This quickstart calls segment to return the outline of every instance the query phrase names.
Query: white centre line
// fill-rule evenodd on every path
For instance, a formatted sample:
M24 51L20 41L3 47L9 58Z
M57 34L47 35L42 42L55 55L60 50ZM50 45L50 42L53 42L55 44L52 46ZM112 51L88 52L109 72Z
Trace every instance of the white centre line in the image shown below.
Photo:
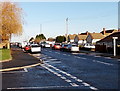
M95 60L92 61L95 62L108 65L114 65L109 63L108 63Z
M89 88L95 90L99 90L97 88L92 86L89 84L85 82L83 82L83 80L76 78L78 77L72 76L72 75L67 73L67 72L61 70L51 65L46 63L46 65L64 74L67 76L68 76L73 79L77 81L78 82L82 83L84 86L88 86ZM73 87L78 86L80 86L75 83L72 83L71 81L70 85L75 86ZM62 77L60 78L65 80L67 78L62 76ZM69 79L68 78L68 80L69 80Z

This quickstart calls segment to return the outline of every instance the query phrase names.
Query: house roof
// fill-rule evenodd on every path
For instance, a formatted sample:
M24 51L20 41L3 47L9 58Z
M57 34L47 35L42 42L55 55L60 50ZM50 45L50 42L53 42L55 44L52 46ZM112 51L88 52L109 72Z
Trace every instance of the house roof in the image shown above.
M74 39L77 34L72 34L74 35L69 34L68 36L70 39Z
M96 43L105 42L111 42L113 40L112 37L118 37L118 39L116 40L120 41L120 32L117 32L113 33L111 35L107 36Z
M78 34L80 35L77 35L80 41L81 40L86 40L87 36L88 35L84 35Z
M112 30L105 30L105 35L110 35L111 33L118 32L118 30L114 29L110 29ZM99 32L103 34L104 34L104 31Z
M92 39L103 39L105 36L101 33L88 33L91 35Z

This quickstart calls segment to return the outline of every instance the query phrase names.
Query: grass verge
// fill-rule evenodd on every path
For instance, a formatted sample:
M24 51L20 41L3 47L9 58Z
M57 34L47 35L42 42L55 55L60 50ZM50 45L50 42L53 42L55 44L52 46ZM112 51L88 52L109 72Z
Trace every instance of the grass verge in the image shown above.
M7 60L12 58L11 55L10 49L0 49L0 61Z

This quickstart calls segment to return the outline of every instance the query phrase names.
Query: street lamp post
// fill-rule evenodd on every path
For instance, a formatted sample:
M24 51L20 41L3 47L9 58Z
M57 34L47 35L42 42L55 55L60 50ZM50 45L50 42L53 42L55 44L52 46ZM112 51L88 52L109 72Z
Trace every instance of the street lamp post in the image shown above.
M66 42L68 42L68 37L67 39L68 35L68 18L66 18Z
M118 39L118 37L113 37L113 41L114 49L114 56L116 56L116 39Z

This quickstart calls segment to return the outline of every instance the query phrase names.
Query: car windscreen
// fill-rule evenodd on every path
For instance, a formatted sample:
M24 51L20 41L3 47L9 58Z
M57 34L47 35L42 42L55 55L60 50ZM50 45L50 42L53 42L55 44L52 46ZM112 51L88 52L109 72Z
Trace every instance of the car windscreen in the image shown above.
M30 47L41 47L38 45L33 45Z

